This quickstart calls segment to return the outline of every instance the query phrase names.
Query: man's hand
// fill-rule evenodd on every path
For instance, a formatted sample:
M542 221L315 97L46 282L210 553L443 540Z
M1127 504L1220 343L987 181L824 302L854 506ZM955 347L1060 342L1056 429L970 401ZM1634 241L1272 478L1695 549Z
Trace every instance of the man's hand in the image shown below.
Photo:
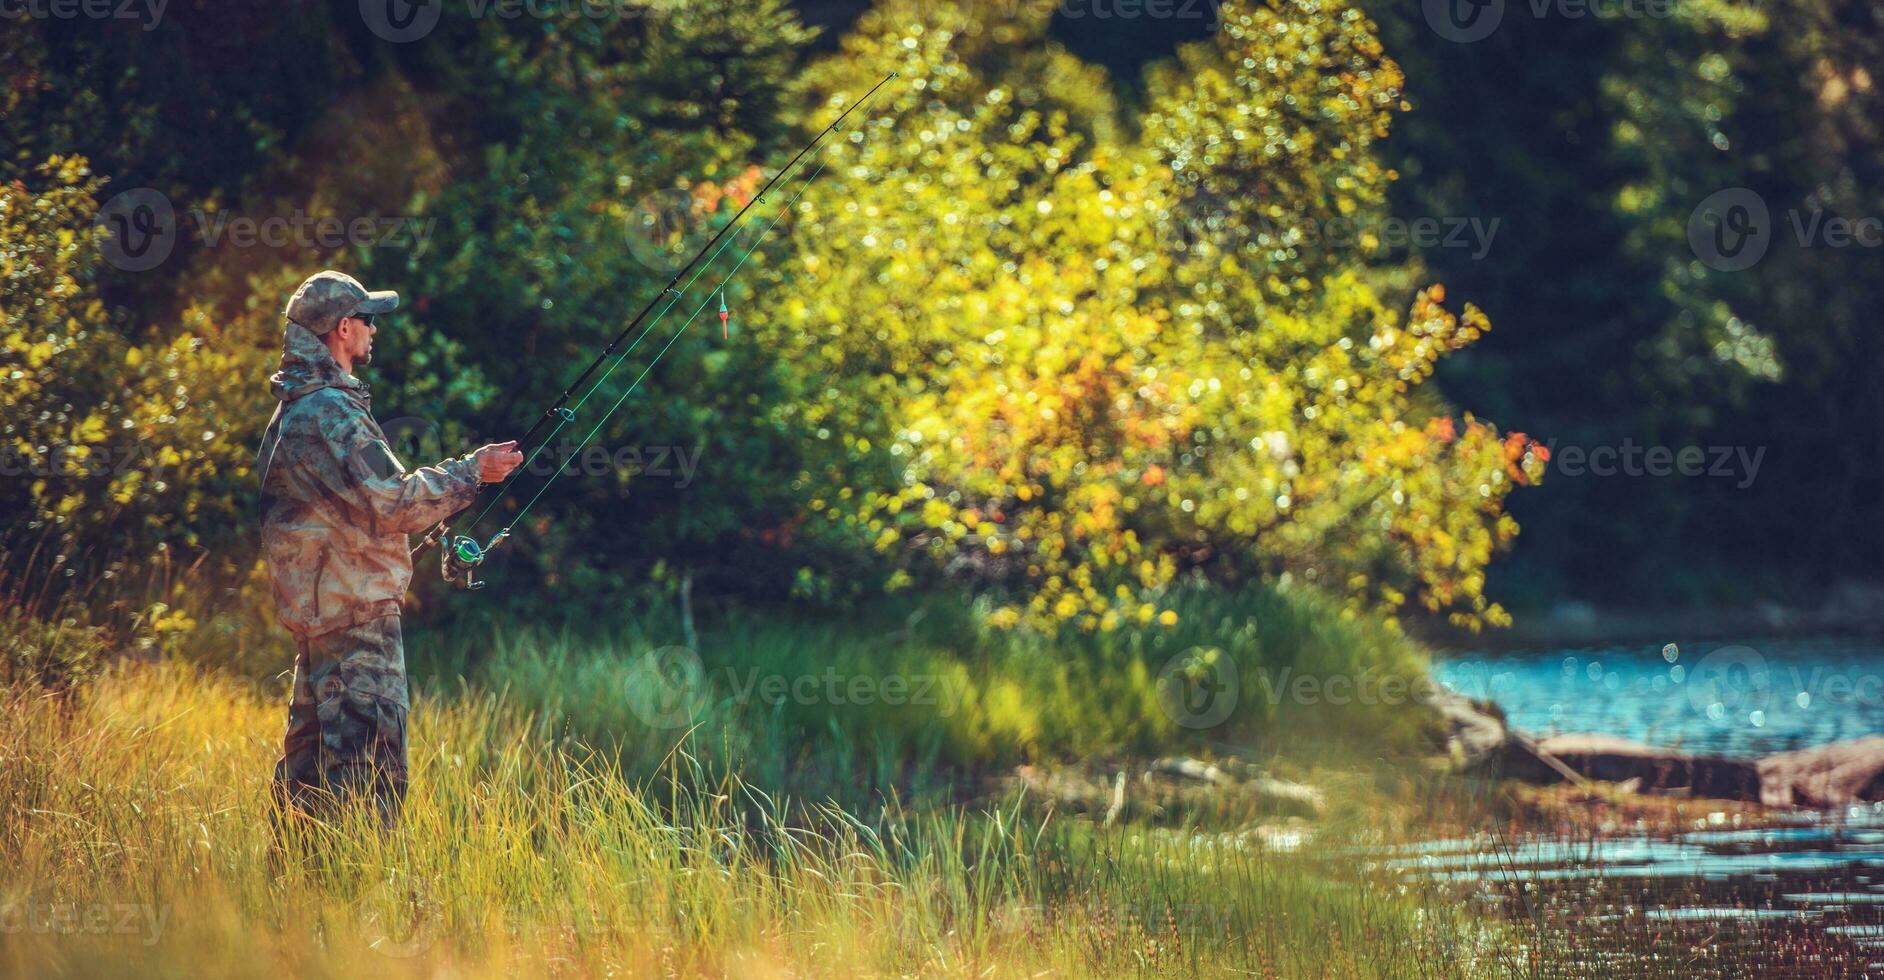
M483 446L473 454L478 467L480 483L501 483L524 461L524 454L516 450L517 442L513 440L507 442Z

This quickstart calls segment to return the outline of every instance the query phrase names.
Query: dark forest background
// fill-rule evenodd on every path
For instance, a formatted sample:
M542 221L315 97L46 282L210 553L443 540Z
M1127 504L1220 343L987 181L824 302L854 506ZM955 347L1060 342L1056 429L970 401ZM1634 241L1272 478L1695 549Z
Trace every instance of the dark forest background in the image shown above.
M1884 107L1875 73L1884 62L1884 4L1861 2L1607 4L1608 15L1510 2L1490 36L1463 44L1439 35L1416 2L1364 2L1405 73L1412 110L1398 120L1381 157L1402 174L1389 199L1400 217L1474 217L1501 222L1490 250L1431 248L1417 255L1431 276L1484 308L1497 329L1439 365L1438 382L1455 404L1559 447L1691 446L1766 454L1756 476L1568 476L1554 467L1540 486L1507 502L1524 531L1492 572L1492 593L1519 607L1576 598L1608 605L1725 605L1753 598L1815 606L1826 588L1877 577L1884 563L1884 358L1875 334L1884 304L1884 247L1800 242L1792 228L1832 215L1875 222L1884 209ZM1745 272L1719 273L1699 261L1686 239L1694 210L1711 193L1749 187L1768 203L1772 225L1766 256ZM1205 18L1120 21L1062 12L1053 29L1068 47L1130 79L1141 63L1213 29ZM808 20L840 23L862 4L805 3Z

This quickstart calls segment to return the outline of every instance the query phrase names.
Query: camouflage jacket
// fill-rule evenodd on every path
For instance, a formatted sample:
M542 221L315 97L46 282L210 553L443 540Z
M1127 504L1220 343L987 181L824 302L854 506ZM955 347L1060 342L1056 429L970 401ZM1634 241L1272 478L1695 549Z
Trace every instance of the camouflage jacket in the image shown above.
M292 322L287 327L280 369L269 381L280 402L264 436L256 469L261 474L262 544L278 614L284 626L299 637L313 637L398 612L412 574L408 537L471 505L479 489L476 462L468 456L409 472L396 457L371 412L367 385L343 371L317 335Z

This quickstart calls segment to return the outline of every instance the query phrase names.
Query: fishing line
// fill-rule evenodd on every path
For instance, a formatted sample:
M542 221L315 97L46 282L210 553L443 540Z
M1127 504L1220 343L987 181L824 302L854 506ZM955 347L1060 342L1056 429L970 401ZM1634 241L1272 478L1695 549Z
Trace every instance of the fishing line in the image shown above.
M574 453L579 454L589 444L672 347L713 300L713 294L709 293L629 386L623 392L602 416L584 439L575 448ZM719 289L723 290L775 226L791 209L816 180L828 161L821 160L792 199L783 206L721 281ZM559 466L557 470L511 520L510 526L515 526L565 470L565 466ZM507 526L493 542L508 534Z
M615 371L683 297L725 250L733 244L738 236L734 235L725 239L714 252L694 273L687 283L676 292L670 289L662 295L672 294L666 306L650 320L643 330L613 361L608 368L572 407L565 412L558 412L558 423L531 452L529 458L514 471L499 488L487 506L467 526L474 529L506 496L513 485L554 441L555 437L569 424L592 396L603 387Z
M580 387L615 348L647 315L663 296L674 292L674 286L700 261L703 256L733 230L754 206L767 198L772 190L794 169L805 156L821 146L828 135L836 130L851 113L874 98L877 92L899 74L892 71L851 105L794 156L730 221L674 275L662 293L651 299L629 323L563 393L552 408L542 416L520 440L519 444L527 444L546 419L561 412L574 390Z
M753 207L769 199L770 194L814 150L821 155L826 139L856 110L874 99L880 89L899 74L891 71L797 152L669 281L666 287L643 307L518 441L518 445L531 447L527 461L512 472L469 526L474 528L500 503L527 469L575 417L575 410L584 406L637 347L744 231L740 222ZM463 577L468 588L482 587L472 574L491 548L508 536L516 518L482 547L472 536L460 534L452 538L443 558L446 579ZM824 168L822 161L794 196L765 227L719 285L723 332L729 316L724 307L724 287ZM701 304L585 439L577 451L587 446L602 426L705 307ZM572 410L568 401L613 354L618 346L646 319L646 326L585 392ZM413 556L445 537L451 517L435 526L412 550ZM568 465L564 461L524 507L526 512ZM553 418L554 424L545 440L533 445L534 436ZM664 298L667 303L648 321L649 315ZM684 276L687 284L676 288Z

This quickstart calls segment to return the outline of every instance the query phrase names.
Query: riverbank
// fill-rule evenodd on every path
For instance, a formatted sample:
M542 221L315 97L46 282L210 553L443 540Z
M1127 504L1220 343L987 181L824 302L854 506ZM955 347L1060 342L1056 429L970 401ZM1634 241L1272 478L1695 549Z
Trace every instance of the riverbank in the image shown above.
M1481 781L1488 805L1465 820L1437 820L1414 838L1368 851L1368 866L1386 877L1504 915L1574 976L1603 972L1637 976L1733 978L1745 976L1864 977L1884 972L1884 737L1871 736L1737 755L1733 747L1766 744L1745 732L1765 730L1774 705L1797 706L1800 718L1774 711L1770 723L1783 726L1838 710L1860 731L1875 732L1881 716L1849 700L1880 661L1876 651L1797 672L1780 668L1789 653L1849 649L1848 643L1774 642L1759 648L1738 644L1532 651L1470 660L1469 677L1505 679L1500 703L1443 695L1435 705L1448 719L1450 754L1461 775ZM1656 745L1581 725L1602 718L1657 737ZM1549 730L1524 729L1520 719L1551 723ZM1795 688L1779 682L1795 675L1814 679ZM1823 725L1797 728L1804 738Z
M204 642L166 658L122 658L56 689L0 685L0 906L24 927L0 934L0 975L169 976L214 971L229 976L822 975L887 976L1188 975L1515 977L1501 922L1400 893L1356 869L1329 869L1324 851L1369 830L1355 819L1390 804L1379 783L1429 735L1424 714L1381 705L1278 704L1262 696L1261 678L1281 670L1415 679L1427 666L1419 647L1377 625L1347 620L1306 592L1175 595L1175 622L1104 635L1040 638L985 629L964 603L889 601L853 618L701 609L691 621L660 604L569 622L470 619L406 633L413 678L412 797L394 834L352 822L316 831L276 858L266 815L266 783L281 726L279 661L230 658L210 614L199 621ZM145 914L139 935L62 924L118 906ZM1416 813L1422 796L1410 789L1390 805Z
M1634 785L1642 791L1821 809L1884 801L1884 644L1829 638L1560 649L1441 658L1433 664L1433 676L1450 694L1436 702L1467 768L1493 769L1506 776L1534 782L1590 780Z
M1273 701L1262 685L1286 669L1304 676L1408 676L1427 665L1418 647L1296 595L1186 596L1180 623L1160 644L1120 635L1047 648L976 629L948 606L916 605L843 624L721 617L695 627L698 647L673 645L689 628L655 611L609 623L492 631L477 621L409 635L421 693L413 720L415 792L405 825L391 837L351 824L324 833L317 849L334 858L288 868L272 862L262 800L279 723L279 684L210 663L124 661L60 695L12 688L0 734L1 894L29 927L0 938L0 968L16 974L172 974L200 968L206 948L253 966L252 974L521 976L554 970L593 974L1121 975L1547 976L1571 961L1584 924L1521 919L1523 891L1484 899L1511 883L1410 880L1384 851L1447 838L1488 856L1544 842L1749 830L1780 822L1770 808L1636 793L1626 780L1534 787L1464 766L1426 706ZM151 910L155 941L55 928L53 916L116 904ZM1219 727L1187 727L1218 701L1161 699L1174 677L1194 696L1235 694Z

